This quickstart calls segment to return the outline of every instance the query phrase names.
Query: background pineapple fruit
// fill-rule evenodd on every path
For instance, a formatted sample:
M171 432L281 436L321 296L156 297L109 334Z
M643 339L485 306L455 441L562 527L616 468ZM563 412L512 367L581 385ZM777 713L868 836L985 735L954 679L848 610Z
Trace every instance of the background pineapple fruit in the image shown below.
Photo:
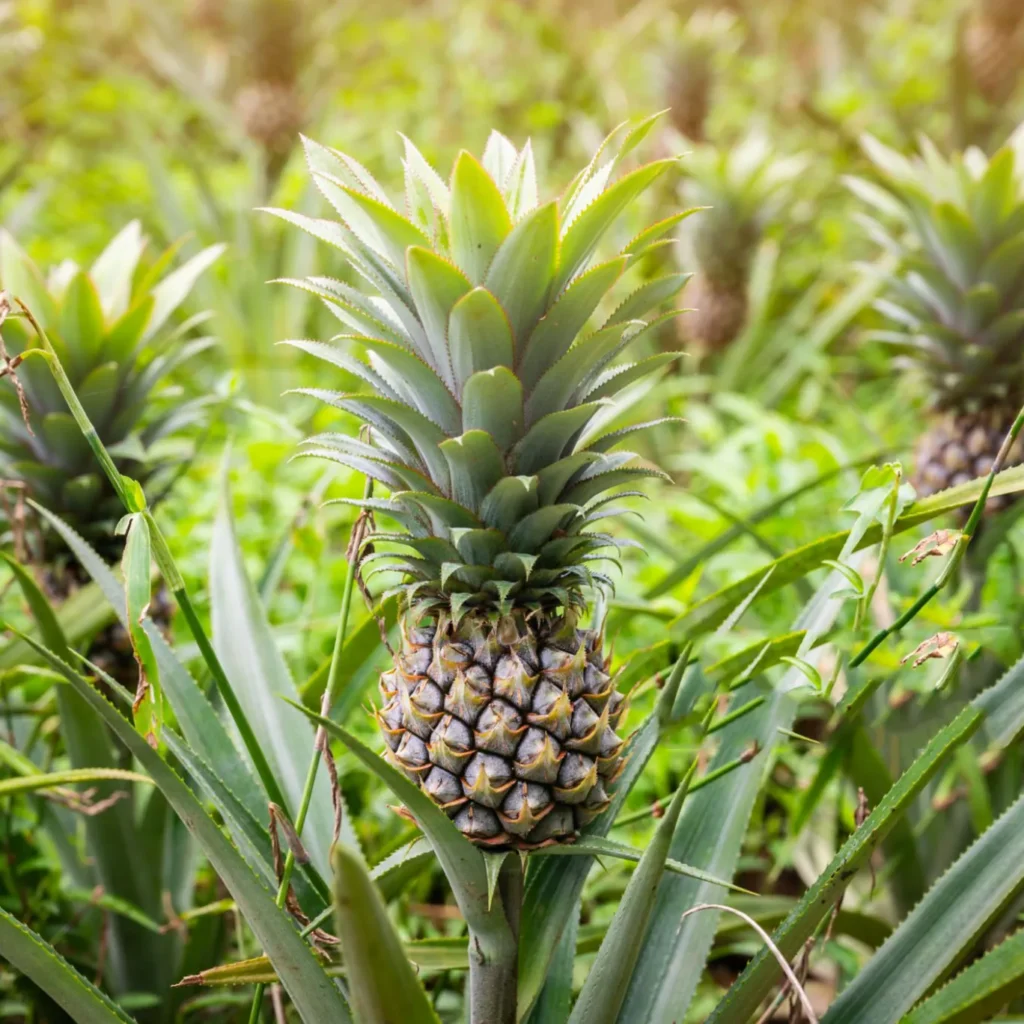
M49 337L89 417L121 473L143 483L168 464L154 456L159 441L199 419L206 401L181 402L180 394L162 402L155 390L169 373L211 345L212 338L187 339L169 321L199 275L219 254L221 246L208 249L163 278L170 254L148 265L141 261L147 244L138 222L131 222L115 237L88 270L66 261L44 276L10 236L0 232L0 288L27 304ZM16 369L25 404L15 387L0 388L0 478L9 495L7 510L16 509L15 489L63 519L109 562L118 559L123 542L113 531L125 511L73 418L45 363L32 359ZM25 526L8 514L5 541L23 549L52 598L64 599L86 579L56 533L30 510ZM134 660L128 636L118 623L96 638L91 653L115 678L135 680ZM1 331L10 356L38 344L26 320L9 318ZM154 621L170 621L166 595L157 594L151 611Z
M372 298L334 279L314 278L300 284L323 297L346 331L331 343L291 342L365 382L365 392L314 390L307 392L367 422L367 440L332 432L309 439L306 451L359 470L386 486L391 497L355 503L397 524L398 530L372 529L362 550L360 572L397 574L404 613L401 648L380 682L379 720L389 759L418 783L474 842L495 847L528 847L565 840L607 806L622 754L621 722L627 700L610 676L600 630L581 628L591 588L612 586L597 567L617 546L612 535L589 528L608 513L612 491L661 472L618 444L632 431L602 432L618 391L673 361L671 352L622 365L616 357L650 332L639 316L677 292L686 275L675 274L647 283L616 308L605 298L626 269L669 228L657 226L623 254L585 269L614 217L675 161L648 164L606 185L619 160L610 144L574 181L561 201L538 204L532 152L494 133L480 161L462 151L446 184L410 143L405 152L407 209L397 210L364 168L346 155L309 143L306 153L317 183L342 219L328 223L281 211L281 215L334 244L379 293ZM622 139L631 149L650 122Z
M880 172L883 189L855 178L850 186L881 214L881 220L866 219L873 235L901 258L900 270L893 278L891 294L876 305L894 328L873 334L896 348L900 365L924 376L930 393L933 420L916 445L914 485L925 496L986 474L1024 399L1024 245L1019 234L1024 223L1024 187L1018 137L988 159L975 148L947 160L925 139L921 156L908 160L868 136L863 147ZM1024 452L1019 441L1011 451L1007 466L1020 462ZM1006 507L1007 499L995 498L989 508Z
M806 164L802 156L776 158L765 136L755 132L731 151L719 150L710 146L699 147L687 157L688 177L683 187L686 202L710 208L686 224L683 238L698 269L685 294L686 304L695 310L679 321L681 340L711 352L729 345L745 327L748 311L748 288L751 265L765 228L788 198L790 185Z
M1002 105L1015 90L1024 60L1024 40L1021 33L1021 25L1024 20L1024 0L984 0L975 4L964 21L961 32L962 57L979 92L991 105Z
M242 19L239 28L239 84L235 97L235 109L244 133L265 152L270 171L275 175L294 145L305 122L304 102L298 80L303 55L302 22L298 5L287 0L249 0L236 6L236 15Z

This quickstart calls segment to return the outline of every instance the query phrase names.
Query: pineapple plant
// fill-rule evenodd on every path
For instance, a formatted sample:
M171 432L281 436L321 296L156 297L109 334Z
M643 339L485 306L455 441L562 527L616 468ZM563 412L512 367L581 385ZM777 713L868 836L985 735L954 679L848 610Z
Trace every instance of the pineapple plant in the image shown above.
M713 67L711 50L701 39L684 42L670 62L666 72L665 99L673 125L679 133L696 142L703 142L706 138L706 122L710 108L713 83Z
M399 529L372 528L363 543L358 567L368 580L379 573L398 573L402 609L401 646L380 682L378 718L390 761L417 783L473 842L495 848L527 848L565 841L605 808L622 761L621 725L627 698L616 689L600 628L586 626L590 588L611 589L612 581L599 567L620 542L594 526L615 511L609 503L621 487L662 473L632 452L616 450L634 429L600 432L618 391L671 362L671 352L624 364L617 357L650 330L639 316L680 288L683 274L656 280L615 307L607 298L620 276L678 217L643 233L618 256L588 268L592 255L611 222L674 161L648 163L601 192L620 160L604 146L558 201L538 203L532 152L492 133L481 162L463 150L446 183L408 141L405 147L406 210L398 210L362 166L341 152L307 143L313 178L342 219L324 222L280 210L281 215L337 246L376 293L371 297L339 281L316 277L301 284L322 297L344 327L333 342L290 342L366 384L366 391L306 389L306 393L362 419L368 425L361 440L334 431L310 438L304 452L359 470L391 492L358 504ZM649 121L622 146L631 150Z
M1006 102L1016 87L1024 57L1020 30L1024 15L1024 4L1019 0L983 0L975 5L962 24L960 42L962 58L979 93L992 105L1000 106Z
M703 142L706 138L706 122L710 109L715 77L714 53L727 49L734 49L735 43L730 38L730 33L736 23L736 16L730 11L701 9L695 12L687 21L681 39L664 60L662 69L664 102L672 126L682 135L693 142Z
M717 351L729 345L741 332L747 320L749 275L755 252L765 229L787 200L790 186L806 164L803 156L775 157L765 136L755 132L732 150L720 150L711 146L699 146L688 158L688 177L683 186L686 201L710 209L686 225L684 235L689 257L698 269L686 292L687 303L695 311L679 323L683 343L693 342L704 351Z
M221 246L207 249L172 273L166 273L173 251L148 264L141 262L147 243L138 222L128 223L87 270L67 260L44 275L9 234L0 234L0 289L25 301L51 340L99 435L121 473L142 482L171 467L160 456L160 441L196 421L206 402L160 401L155 390L174 369L211 346L211 337L187 338L194 320L174 328L170 317L187 296L198 275L218 256ZM54 599L65 600L84 580L77 563L42 518L17 513L27 497L62 518L109 562L118 559L123 543L114 530L123 512L113 487L96 463L91 449L67 410L64 399L42 361L26 360L16 370L17 387L0 391L0 475L6 494L8 540L38 569L44 590ZM124 629L116 623L96 638L91 653L120 682L135 673L130 641ZM15 358L37 342L27 320L11 317L2 326L8 356ZM166 624L171 611L165 594L154 599L153 618Z
M871 335L895 347L899 365L923 377L930 395L930 426L917 440L913 483L925 496L986 474L1024 398L1024 305L1019 288L1024 278L1024 257L1018 236L1024 220L1024 180L1016 138L988 159L976 148L946 159L925 139L919 156L909 160L868 136L863 147L879 172L882 187L859 179L850 180L852 189L882 216L865 220L873 235L900 258L900 270L893 278L891 294L876 303L891 328ZM1022 461L1019 441L1011 450L1007 466ZM1008 497L992 499L989 508L1006 507Z

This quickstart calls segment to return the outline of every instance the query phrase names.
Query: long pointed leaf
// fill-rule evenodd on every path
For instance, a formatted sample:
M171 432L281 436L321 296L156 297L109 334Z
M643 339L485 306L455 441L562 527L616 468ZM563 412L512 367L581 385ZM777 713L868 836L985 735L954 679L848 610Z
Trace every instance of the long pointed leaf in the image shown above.
M342 844L334 852L335 921L346 967L353 1012L360 1024L434 1024L438 1019L417 976L405 955L401 940L388 916L386 908L360 858Z

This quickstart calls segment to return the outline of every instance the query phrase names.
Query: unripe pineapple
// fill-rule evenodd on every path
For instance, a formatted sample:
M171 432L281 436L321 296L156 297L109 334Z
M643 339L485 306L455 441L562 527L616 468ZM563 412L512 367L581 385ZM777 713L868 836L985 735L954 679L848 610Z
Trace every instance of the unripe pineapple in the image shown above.
M1019 23L1024 12L1024 5L1007 5L1021 7L1010 21L1000 21L989 14L984 8L969 15L964 23L961 36L962 56L977 90L987 102L995 106L1002 106L1016 89L1024 59L1024 41L1019 30Z
M687 159L689 175L683 186L684 199L690 204L710 207L700 217L686 223L683 236L691 257L700 269L685 292L686 303L695 311L678 322L682 341L712 352L730 345L746 324L750 268L764 229L787 199L790 185L806 164L803 157L776 158L764 136L756 132L732 150L719 150L710 146L698 147Z
M885 190L861 180L851 180L851 187L882 214L882 221L868 220L872 233L889 249L901 255L901 268L893 278L891 294L876 304L894 328L872 335L897 349L900 364L923 375L931 393L932 423L916 444L914 482L919 494L931 494L987 473L1024 399L1024 251L1019 238L1024 218L1024 182L1013 141L989 160L975 148L946 161L926 139L922 157L908 160L868 136L863 148L879 170ZM1021 461L1021 444L1011 450L1007 466ZM994 498L989 508L1002 508L1008 503Z
M244 19L240 27L240 85L235 96L235 109L244 133L273 159L287 154L295 144L304 124L305 112L298 80L303 48L300 11L288 0L249 0L235 10Z
M646 232L622 255L588 268L594 250L615 217L674 161L657 161L607 184L618 159L609 143L560 200L538 205L531 147L519 150L495 132L480 162L464 151L446 184L408 142L405 163L407 207L397 210L364 168L346 155L309 143L307 153L314 177L342 220L321 222L279 210L280 214L336 246L377 294L372 299L341 282L321 277L298 283L323 297L346 331L332 343L292 342L364 381L369 390L355 394L316 389L307 392L366 421L366 441L333 432L310 439L308 451L366 473L390 490L390 498L355 503L398 524L398 532L376 528L367 536L359 566L367 579L379 572L397 574L403 611L401 648L380 682L379 720L389 759L422 787L473 842L493 847L530 847L569 839L605 806L622 761L621 721L627 704L609 671L600 630L581 628L590 588L612 586L597 567L617 542L592 526L610 510L611 491L661 472L630 452L612 451L630 431L602 434L593 423L621 389L672 361L672 353L623 364L615 360L648 326L636 318L680 287L682 274L660 280L617 307L605 299L622 273L667 227Z
M162 279L166 258L147 266L141 262L147 242L137 221L126 226L87 270L65 261L45 276L9 236L0 232L0 289L26 302L48 335L79 398L119 471L143 483L168 464L153 453L162 439L198 420L204 404L162 400L157 389L169 373L211 345L212 338L184 339L169 320L201 272L214 260L223 247L210 248ZM45 363L31 358L16 369L21 395L12 385L0 388L0 478L64 520L109 562L119 558L123 542L113 532L125 510L75 422ZM5 523L7 535L39 569L41 581L53 599L63 599L86 580L57 534L30 510L24 528L15 515ZM96 639L92 652L116 678L135 671L129 640L118 623ZM25 319L7 319L0 331L11 356L37 343ZM157 595L153 618L170 611L165 596Z
M277 156L288 153L294 145L304 124L304 112L301 98L293 83L274 80L258 80L249 83L240 88L235 100L235 110L243 130L248 138L261 147L268 155Z

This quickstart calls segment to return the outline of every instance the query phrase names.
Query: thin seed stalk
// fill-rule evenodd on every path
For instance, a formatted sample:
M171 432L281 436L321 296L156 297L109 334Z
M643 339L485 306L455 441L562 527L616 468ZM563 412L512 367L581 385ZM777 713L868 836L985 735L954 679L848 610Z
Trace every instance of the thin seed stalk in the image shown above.
M349 618L357 571L357 555L351 551L344 585L335 638L325 691L322 699L320 713L327 718L337 698L341 682L341 656L346 640ZM310 806L323 747L327 742L326 732L321 725L317 731L312 754L308 767L299 807L293 824L297 834L301 836ZM276 896L276 903L280 908L285 905L295 862L294 852L290 847L285 858L278 890ZM258 983L255 988L249 1024L257 1024L266 985ZM373 481L368 477L364 492L364 499L372 497Z
M939 576L910 607L889 626L879 630L851 659L849 667L854 668L863 663L872 652L891 635L904 627L942 590L955 573L964 557L969 544L976 532L995 477L1000 472L1017 437L1024 426L1024 407L1022 407L1004 440L987 476L980 495L973 507L960 539L951 552Z

